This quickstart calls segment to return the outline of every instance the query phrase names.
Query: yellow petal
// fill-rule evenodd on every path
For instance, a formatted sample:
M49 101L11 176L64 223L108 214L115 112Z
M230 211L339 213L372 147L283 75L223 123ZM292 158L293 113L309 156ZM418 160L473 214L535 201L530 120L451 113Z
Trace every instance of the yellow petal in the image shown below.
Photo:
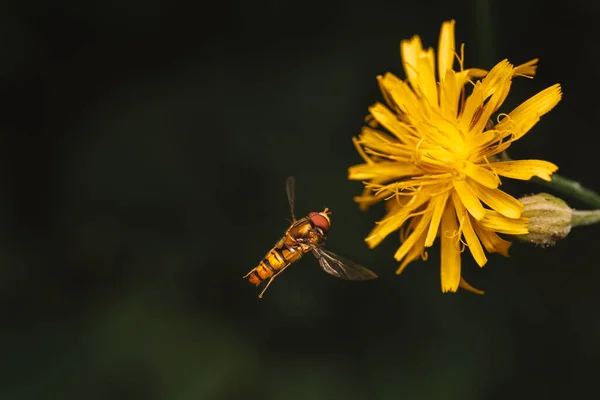
M374 118L378 122L390 132L395 135L398 139L402 140L406 140L410 133L405 124L398 120L397 116L393 113L384 105L380 103L376 103L376 104L369 108L369 111Z
M494 155L496 155L503 152L510 147L512 141L508 140L503 142L502 142L495 145L491 145L487 148L481 149L479 153L480 157L490 157Z
M431 199L430 205L433 209L432 217L426 237L424 244L425 247L431 247L437 235L438 230L442 215L446 207L446 202L448 198L449 192L446 192Z
M414 152L414 145L410 144L404 144L411 141L409 137L415 135L407 129L402 135L403 141L398 138L384 132L379 131L366 126L362 128L358 139L353 139L355 146L365 161L369 162L368 159L359 149L361 147L370 149L365 151L371 154L384 155L389 159L409 161L411 156ZM419 140L412 140L416 143Z
M542 116L554 108L561 99L562 95L560 84L555 84L532 97L513 110L510 114L497 124L494 128L500 131L506 131L513 135L515 141L520 138L525 134L539 121Z
M439 118L431 118L420 130L425 138L432 142L440 145L441 147L437 150L447 154L448 152L442 148L454 148L456 144L462 142L462 135L455 124L451 121L446 120Z
M450 292L456 292L461 278L461 260L457 233L458 227L454 208L449 201L442 218L441 229L441 268L440 272L441 280L441 288L443 293Z
M428 101L423 101L423 99L420 92L415 92L408 83L395 78L392 74L386 73L383 79L383 84L388 88L391 98L401 112L398 114L408 123L413 126L425 121L430 113L430 105Z
M484 291L480 290L475 288L469 284L461 277L459 285L461 288L477 294L482 295L484 294Z
M414 36L412 39L401 42L401 56L406 75L416 93L420 93L429 100L430 105L438 105L437 85L435 77L435 70L434 65L435 63L433 49L429 48L424 50L419 36Z
M499 109L510 92L511 84L510 78L506 76L503 80L499 81L493 89L494 91L488 101L484 104L476 121L472 121L472 125L469 131L473 134L477 134L481 133L493 114Z
M514 67L508 60L504 59L495 65L489 72L481 81L483 88L483 98L486 99L496 92L497 92L499 87L505 84L507 80L511 81L510 80L514 71Z
M486 211L483 207L480 201L477 197L473 192L468 183L464 180L453 180L454 187L459 196L461 201L469 212L476 220L480 220L486 215Z
M402 113L402 103L399 103L394 97L398 94L394 92L402 89L406 85L405 82L393 74L388 72L381 76L377 76L377 80L381 90L385 98L391 109L393 109L401 120L405 119L405 117Z
M390 233L400 228L419 207L424 204L427 199L425 196L415 196L411 198L414 200L407 203L400 203L389 212L383 220L379 221L367 237L365 241L370 248L373 248L380 244Z
M493 189L497 188L499 184L499 179L492 172L487 169L473 163L467 161L463 170L462 171L468 176L480 184L486 187Z
M506 161L491 163L491 165L497 174L515 179L524 180L528 180L535 176L547 181L551 181L551 174L559 169L556 165L550 162L541 160L516 160L512 161Z
M458 104L460 97L462 86L457 85L457 80L455 76L455 72L451 69L447 69L445 78L440 82L440 107L442 116L451 121L455 121L458 115Z
M474 182L470 186L476 196L491 208L496 211L509 218L520 218L523 210L523 204L513 197L504 192L499 189L490 189L478 184Z
M393 100L390 92L392 87L396 86L396 82L403 82L393 74L388 72L383 76L377 76L377 81L383 96L385 100L388 107L396 112L398 109L398 107Z
M481 133L491 114L502 102L508 93L510 86L510 80L512 75L513 67L507 60L503 60L494 66L490 72L480 81L476 83L471 95L467 98L459 123L460 129L464 132L472 132ZM486 103L487 99L495 94L494 98ZM482 117L483 114L487 115Z
M480 226L486 229L501 233L514 235L528 234L528 218L511 219L506 217L495 211L489 210L485 210L485 216L478 222Z
M355 148L363 160L367 163L372 163L375 161L372 161L370 157L365 153L362 147L358 138L354 137L352 139L353 145L354 143Z
M537 58L529 61L514 68L514 75L516 76L518 75L532 77L534 76L536 72L538 59Z
M494 129L491 129L476 135L470 135L467 137L468 145L471 150L472 154L479 154L483 151L486 151L493 144L497 142L501 139L499 136L499 132ZM479 152L477 151L479 148Z
M483 93L483 87L481 81L475 82L475 84L471 93L467 98L461 111L461 115L459 117L459 127L462 132L469 132L472 124L472 120L476 117L478 111L482 105L484 100Z
M418 80L418 58L423 51L421 39L417 34L410 39L402 41L400 45L402 63L404 68L406 77L413 85L413 87L417 86Z
M353 180L368 180L376 178L385 179L395 179L418 174L422 174L422 170L414 165L409 163L401 162L377 162L379 163L361 164L350 167L348 171L348 179Z
M453 193L452 199L453 201L462 231L470 251L473 257L480 267L484 266L487 261L487 257L486 257L480 242L471 224L471 218L462 204L456 193Z
M491 253L497 253L501 254L506 257L509 257L508 250L512 243L503 239L498 235L494 232L484 229L477 224L472 225L486 250Z
M462 225L462 231L466 241L469 249L473 257L479 266L482 267L487 263L487 258L483 250L481 243L476 234L473 228L470 215L465 214L464 221Z
M443 22L441 29L438 46L438 77L442 82L446 76L446 72L448 69L453 70L453 66L455 54L455 20Z
M510 90L512 77L514 69L512 65L506 59L495 65L492 69L481 82L482 84L482 97L480 100L481 107L474 119L470 121L469 125L471 133L478 134L482 132L491 116L502 104L506 98Z
M406 240L402 244L395 254L394 257L397 261L401 261L405 257L409 251L418 241L424 235L432 216L432 212L428 212L423 215L414 230Z
M425 246L424 247L425 239L425 235L421 235L417 240L413 246L403 260L399 267L396 271L396 274L401 274L410 262L414 261L420 257L423 253Z
M466 70L456 72L456 82L458 87L461 88L468 82L474 78L481 78L485 77L488 71L486 70L474 68L472 69L464 69Z

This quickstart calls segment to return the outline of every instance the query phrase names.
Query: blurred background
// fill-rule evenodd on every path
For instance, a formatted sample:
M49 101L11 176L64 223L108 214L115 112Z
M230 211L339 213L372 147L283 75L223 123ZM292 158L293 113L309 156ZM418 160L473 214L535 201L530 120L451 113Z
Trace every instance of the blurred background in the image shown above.
M362 213L352 199L363 187L346 179L347 167L360 162L350 139L359 132L370 104L382 100L375 77L389 70L402 77L398 43L419 33L426 46L436 47L441 22L455 18L457 41L466 43L466 67L489 68L504 57L516 64L540 57L536 79L517 79L502 111L506 112L540 90L559 81L565 94L559 106L510 149L511 157L549 159L560 166L560 173L599 191L596 139L599 120L593 95L600 90L598 4L590 0L553 1L307 1L201 2L140 0L98 1L3 1L0 7L0 93L4 104L0 109L0 399L438 399L575 398L595 389L600 355L600 273L597 262L598 226L578 228L555 247L543 249L516 242L508 259L495 254L481 271L470 257L463 257L464 275L471 284L487 291L483 297L466 292L443 295L440 290L438 245L429 253L429 261L413 263L398 277L393 253L400 243L394 234L373 252L362 241L384 210L381 205ZM361 283L338 280L322 272L309 256L281 275L259 301L258 289L241 279L262 258L289 225L284 183L287 175L297 176L297 215L327 206L333 210L330 248L375 270L381 279ZM531 183L516 185L506 180L505 189L517 196L548 190ZM567 199L572 207L587 208L575 200Z

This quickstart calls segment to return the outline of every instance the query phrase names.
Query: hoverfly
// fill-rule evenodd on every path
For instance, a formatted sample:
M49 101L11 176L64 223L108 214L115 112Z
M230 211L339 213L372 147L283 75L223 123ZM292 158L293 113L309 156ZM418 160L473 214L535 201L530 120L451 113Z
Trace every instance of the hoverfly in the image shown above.
M283 236L266 255L258 265L242 278L248 278L249 282L257 286L266 280L269 281L257 297L262 298L264 293L274 279L289 266L300 259L305 253L312 252L317 259L321 268L326 272L338 278L349 280L370 280L378 277L374 272L352 261L339 256L324 247L331 222L329 217L331 213L327 207L322 212L310 212L306 217L296 220L294 212L295 204L295 177L288 177L286 183L286 190L292 218L292 223Z

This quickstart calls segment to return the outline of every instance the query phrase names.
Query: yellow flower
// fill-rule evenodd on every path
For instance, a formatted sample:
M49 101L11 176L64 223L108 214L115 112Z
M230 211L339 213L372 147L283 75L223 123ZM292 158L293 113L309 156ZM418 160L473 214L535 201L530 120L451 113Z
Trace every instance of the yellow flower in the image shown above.
M519 235L527 233L527 219L521 217L523 206L519 201L499 189L500 176L528 181L533 175L548 181L558 167L549 162L537 160L502 161L496 156L529 131L545 113L549 112L561 99L560 85L556 84L535 95L508 114L499 114L495 126L490 118L499 108L509 93L513 76L534 76L537 59L515 67L506 60L501 61L488 72L480 69L463 69L464 46L459 57L455 53L454 20L442 24L439 42L436 80L433 48L423 49L419 35L401 43L401 56L407 79L403 81L389 72L377 78L387 105L377 103L369 108L368 124L353 141L365 163L349 167L349 179L364 181L366 191L355 199L363 209L385 199L388 212L365 239L370 248L374 248L389 234L399 229L402 244L393 256L400 264L398 275L411 261L428 256L425 249L432 246L437 236L441 238L441 287L443 292L454 292L460 287L482 294L461 278L461 252L466 246L480 267L488 261L482 248L508 256L509 243L496 233ZM453 68L456 55L460 70ZM471 89L468 96L464 87Z

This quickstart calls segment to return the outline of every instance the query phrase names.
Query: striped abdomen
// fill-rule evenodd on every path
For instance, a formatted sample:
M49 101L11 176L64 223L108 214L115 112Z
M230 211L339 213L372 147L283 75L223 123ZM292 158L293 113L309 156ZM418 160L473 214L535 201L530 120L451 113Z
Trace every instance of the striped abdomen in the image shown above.
M282 268L296 261L302 257L304 253L300 247L291 247L286 244L283 237L267 254L263 260L251 271L246 276L250 282L255 285L259 285L263 281L269 278Z

